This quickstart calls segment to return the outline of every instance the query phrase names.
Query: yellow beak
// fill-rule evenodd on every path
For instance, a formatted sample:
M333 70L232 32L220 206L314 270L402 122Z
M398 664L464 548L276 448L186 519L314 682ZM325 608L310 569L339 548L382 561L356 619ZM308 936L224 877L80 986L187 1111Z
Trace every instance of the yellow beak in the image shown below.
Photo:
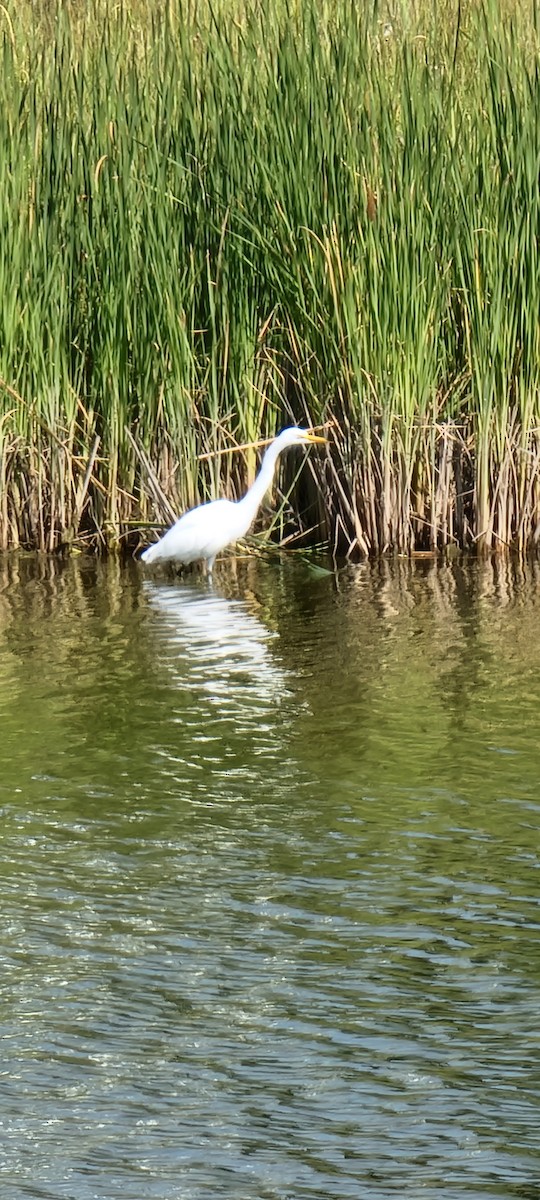
M327 444L327 438L323 437L307 432L306 432L304 436L306 441L310 443L323 444Z

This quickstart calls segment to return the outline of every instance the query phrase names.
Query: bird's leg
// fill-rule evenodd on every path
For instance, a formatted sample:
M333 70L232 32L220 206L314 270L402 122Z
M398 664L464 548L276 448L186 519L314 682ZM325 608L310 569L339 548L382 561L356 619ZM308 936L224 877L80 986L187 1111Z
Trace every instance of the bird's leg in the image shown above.
M210 581L212 580L213 568L215 560L215 556L214 556L206 560L206 575L208 580Z

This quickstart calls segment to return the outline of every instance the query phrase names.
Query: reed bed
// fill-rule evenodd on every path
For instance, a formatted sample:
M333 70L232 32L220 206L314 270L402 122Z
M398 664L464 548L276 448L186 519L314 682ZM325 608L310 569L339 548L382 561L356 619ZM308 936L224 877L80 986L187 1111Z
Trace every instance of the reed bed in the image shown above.
M233 452L267 437L290 421L329 425L329 453L282 467L274 533L325 539L336 554L359 555L469 547L482 551L536 547L540 538L540 90L536 8L472 3L363 8L350 0L207 4L54 5L7 1L0 9L0 548L135 547L153 525L214 494L239 495L257 469L256 448Z

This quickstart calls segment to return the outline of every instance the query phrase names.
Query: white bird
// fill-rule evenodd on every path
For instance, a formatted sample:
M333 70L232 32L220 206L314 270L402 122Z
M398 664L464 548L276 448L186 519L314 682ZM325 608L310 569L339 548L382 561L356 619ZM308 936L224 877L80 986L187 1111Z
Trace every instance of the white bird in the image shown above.
M144 562L172 561L184 565L200 560L205 561L207 573L211 575L217 554L247 533L255 518L264 497L272 482L278 455L288 447L297 444L316 443L325 444L326 439L296 427L289 427L273 440L263 457L260 471L246 495L239 501L221 499L203 504L185 513L159 540L144 551L141 557Z

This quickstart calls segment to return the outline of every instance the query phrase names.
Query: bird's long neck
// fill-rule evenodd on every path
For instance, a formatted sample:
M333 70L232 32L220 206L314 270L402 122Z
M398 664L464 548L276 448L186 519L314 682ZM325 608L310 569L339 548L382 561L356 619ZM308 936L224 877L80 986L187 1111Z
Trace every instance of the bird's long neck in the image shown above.
M269 446L264 455L259 473L254 482L242 500L238 502L238 506L244 510L246 517L250 516L250 522L254 519L265 495L272 483L277 459L281 451L281 447L274 443Z

